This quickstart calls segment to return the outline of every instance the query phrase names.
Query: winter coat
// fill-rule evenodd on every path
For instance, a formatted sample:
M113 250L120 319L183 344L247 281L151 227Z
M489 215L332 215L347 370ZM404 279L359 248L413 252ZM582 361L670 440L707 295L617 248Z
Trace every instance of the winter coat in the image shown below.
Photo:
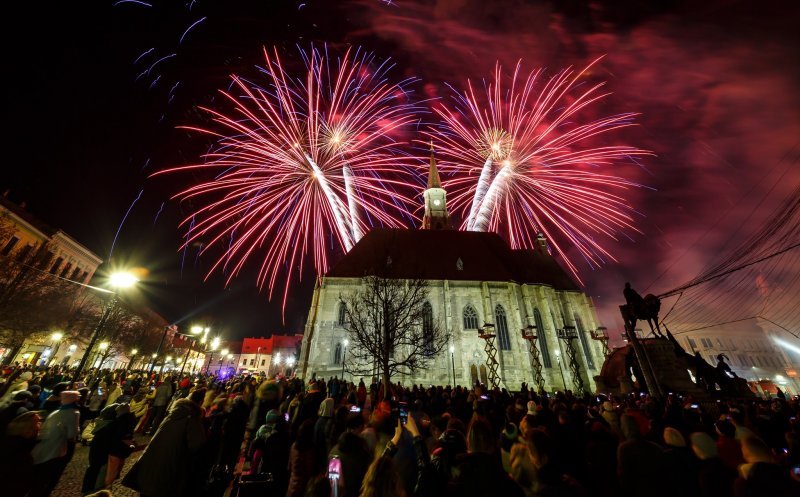
M503 469L499 456L477 452L462 455L458 458L455 479L451 482L448 494L463 497L523 497L524 493L521 487L515 483Z
M302 497L306 494L306 490L308 483L314 475L313 472L315 453L314 449L300 451L293 445L290 452L289 465L290 477L286 497Z
M63 406L48 416L41 428L39 435L40 443L35 446L32 453L35 464L40 464L67 455L68 447L68 442L76 440L79 432L80 420L79 412L74 404Z
M358 497L360 490L362 481L366 473L372 458L365 441L356 434L349 432L345 432L340 437L337 444L330 452L330 457L338 457L341 462L341 476L344 487L344 491L340 497Z
M0 438L0 475L2 495L6 497L25 497L31 489L35 477L34 464L31 452L38 440L14 436Z
M171 410L158 429L142 455L133 465L123 481L124 485L151 497L181 497L186 495L187 484L190 479L194 480L207 476L200 474L194 474L193 467L194 456L202 447L206 439L204 428L202 422L202 412L199 406L187 399L180 399L174 403Z

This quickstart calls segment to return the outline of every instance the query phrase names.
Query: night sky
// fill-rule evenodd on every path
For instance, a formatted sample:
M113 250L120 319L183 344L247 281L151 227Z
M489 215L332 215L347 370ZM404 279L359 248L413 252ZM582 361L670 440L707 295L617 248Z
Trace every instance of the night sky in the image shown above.
M148 1L152 8L135 2L23 2L5 12L4 167L0 187L49 224L63 229L107 260L119 225L132 202L138 197L117 238L112 259L115 264L147 267L150 272L144 289L153 306L174 322L210 321L229 338L303 330L314 276L309 274L292 291L283 324L279 305L257 290L254 278L245 274L225 290L219 274L202 283L212 256L197 257L196 250L178 251L182 239L177 224L187 212L169 198L191 182L190 176L147 178L155 171L197 161L210 142L176 126L203 124L197 105L215 106L216 90L227 87L230 73L251 74L264 46L293 50L295 45L326 42L334 49L356 44L396 61L395 75L420 77L419 93L430 97L447 96L446 82L461 88L467 79L488 76L497 60L509 67L522 57L526 68L580 66L604 54L598 68L613 94L602 106L607 113L640 112L639 127L624 132L627 142L657 154L639 167L627 167L623 175L649 187L631 192L630 200L640 214L637 233L608 244L620 262L581 273L606 325L614 331L622 326L612 309L620 302L623 282L630 279L641 293L666 291L696 275L722 249L753 207L782 199L800 180L796 157L800 130L800 53L796 25L800 9L795 2L710 1L604 2L572 1L539 2L466 0L380 2L376 0L346 1ZM764 222L756 214L736 236L743 236ZM173 53L140 78L150 64ZM204 18L197 25L178 43L186 28ZM784 179L771 189L780 174Z

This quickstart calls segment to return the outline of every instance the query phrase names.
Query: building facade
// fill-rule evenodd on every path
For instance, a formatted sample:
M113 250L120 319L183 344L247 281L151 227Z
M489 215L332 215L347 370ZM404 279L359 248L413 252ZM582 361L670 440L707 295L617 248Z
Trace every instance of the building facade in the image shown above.
M362 278L388 266L393 279L422 279L427 282L428 298L425 307L431 319L449 332L451 343L438 357L431 358L427 368L406 377L394 377L392 381L408 384L461 384L488 383L486 341L479 336L479 330L490 323L494 328L500 386L517 391L523 381L534 386L534 374L528 342L523 338L522 328L535 327L542 373L547 390L575 389L575 382L567 363L567 342L559 336L559 331L573 326L578 335L572 341L582 381L587 390L594 390L594 376L599 373L604 357L602 343L591 338L591 331L600 327L592 302L563 270L551 255L545 239L540 236L537 250L514 250L496 233L452 230L435 162L432 157L422 230L372 229L319 281L314 293L302 344L297 374L303 378L341 376L347 361L348 335L345 328L345 299L362 289Z
M769 323L759 322L759 327L762 331L752 329L718 328L711 328L680 333L675 337L688 353L699 353L710 365L717 365L717 355L723 354L727 357L725 361L738 376L747 380L753 388L766 390L773 384L779 387L788 394L795 395L800 394L800 385L797 380L797 371L800 366L800 341L787 337L785 333L771 330ZM791 348L794 341L795 350Z

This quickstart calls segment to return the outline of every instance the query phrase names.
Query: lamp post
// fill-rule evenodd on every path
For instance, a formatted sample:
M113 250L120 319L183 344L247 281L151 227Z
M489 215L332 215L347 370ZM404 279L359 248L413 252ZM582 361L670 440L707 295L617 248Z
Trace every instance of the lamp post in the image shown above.
M229 349L226 348L221 350L221 355L217 371L217 375L219 375L221 371L223 362L229 355Z
M208 374L210 369L211 363L213 361L214 351L218 348L220 341L219 337L215 337L212 341L209 350L210 354L209 359L206 370L206 374Z
M342 365L342 377L341 375L342 380L344 379L345 371L346 354L347 348L349 344L349 340L344 338L343 343Z
M187 336L191 339L190 346L184 358L181 362L181 369L179 375L182 378L185 366L189 360L189 357L198 338L188 335L182 334L180 335ZM190 331L191 335L198 335L203 332L203 336L200 340L201 343L205 343L206 337L211 328L208 327L196 326L191 326ZM194 372L194 363L192 369L192 375Z
M55 345L51 349L52 351L50 355L50 360L48 361L48 365L52 365L53 362L60 347L61 342L63 337L63 333L59 332L54 332L51 336L51 340Z
M138 352L138 349L135 348L131 350L131 355L130 360L126 368L126 371L130 369L133 363Z
M292 370L296 360L294 356L291 356L287 358L286 363L290 371ZM288 377L288 372L287 375Z
M562 366L561 363L560 354L560 350L556 350L555 353L560 372L562 379L562 384L565 392L567 388Z
M450 345L449 350L451 357L452 372L453 380L453 387L454 389L456 385L455 372L454 359L454 355L455 347L452 345Z
M109 342L103 341L98 346L98 354L97 352L99 362L97 364L97 368L100 369L105 361L105 357L104 356L109 347Z
M102 315L93 333L89 343L74 374L70 383L70 388L78 380L85 365L112 311L116 308L119 298L119 293L111 290L111 298L107 306L106 305ZM118 272L110 275L108 284L119 291L128 288L132 287L139 281L137 277L130 273L124 272Z

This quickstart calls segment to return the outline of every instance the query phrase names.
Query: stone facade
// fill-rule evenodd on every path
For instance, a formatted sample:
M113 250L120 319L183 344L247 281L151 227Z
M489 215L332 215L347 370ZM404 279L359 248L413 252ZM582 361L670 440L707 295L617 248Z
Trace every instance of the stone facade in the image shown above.
M439 280L428 282L429 301L433 309L434 319L451 333L454 350L452 361L448 349L432 360L431 367L412 376L392 378L405 384L452 384L455 368L455 384L467 385L479 381L486 383L486 362L485 341L479 337L475 322L480 326L487 322L495 324L497 355L501 387L518 390L522 381L533 385L533 375L528 344L522 336L521 329L529 324L538 326L538 346L547 390L573 389L571 372L566 362L565 343L557 338L557 329L572 325L578 330L579 339L574 341L584 383L590 391L594 390L594 376L598 374L604 358L601 343L591 339L590 331L600 326L591 300L582 292L557 290L545 285L520 284L513 282L495 282ZM359 290L360 278L324 278L315 290L304 339L298 373L306 378L340 376L347 351L343 344L348 335L340 322L341 299ZM506 351L501 345L501 314L505 316L508 341ZM477 321L470 319L472 309L477 315Z

